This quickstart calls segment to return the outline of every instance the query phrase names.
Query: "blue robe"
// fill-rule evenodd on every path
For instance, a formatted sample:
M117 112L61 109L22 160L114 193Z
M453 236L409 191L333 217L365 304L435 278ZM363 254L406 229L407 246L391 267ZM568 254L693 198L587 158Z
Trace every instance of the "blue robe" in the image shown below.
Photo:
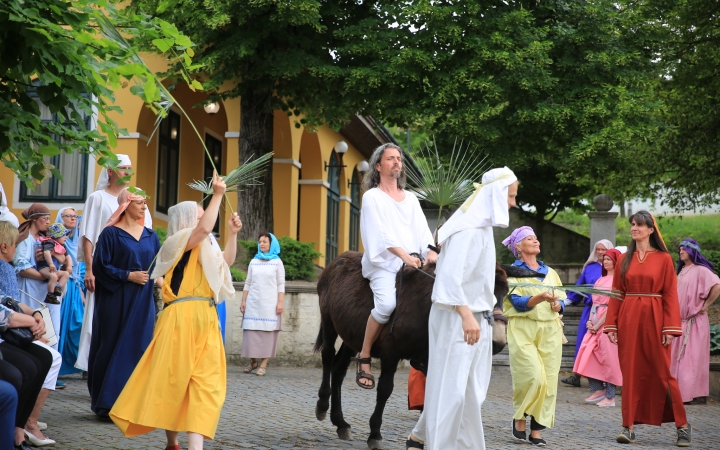
M568 299L575 305L584 300L584 306L578 326L577 337L575 349L575 356L576 358L584 337L587 331L587 327L586 324L589 319L592 307L592 296L583 297L582 295L575 293L568 293ZM589 285L593 286L602 275L602 267L600 263L597 262L591 263L586 266L576 284L577 285Z
M152 279L143 286L126 280L131 271L147 271L160 248L160 243L154 231L145 227L139 241L120 228L111 226L104 229L98 238L93 263L93 272L96 278L95 303L91 343L88 362L88 386L91 397L91 408L98 415L107 416L130 376L152 339L155 320L155 310Z
M58 350L62 356L62 364L58 375L63 375L81 372L81 370L74 367L78 354L84 311L82 292L84 288L85 263L78 261L79 229L82 218L78 216L76 229L66 238L65 246L73 262L73 272L67 284L66 292L62 299L61 310L61 328L59 334ZM62 208L58 213L55 223L63 223L62 214L66 208Z

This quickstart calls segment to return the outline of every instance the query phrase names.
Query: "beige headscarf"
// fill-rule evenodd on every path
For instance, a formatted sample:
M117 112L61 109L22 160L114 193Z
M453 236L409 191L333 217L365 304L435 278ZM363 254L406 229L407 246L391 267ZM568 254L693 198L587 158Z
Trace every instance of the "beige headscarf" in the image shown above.
M168 212L169 218L167 237L157 256L155 266L151 275L151 279L156 279L168 273L185 252L185 248L192 232L197 224L197 203L192 201L186 201L170 207ZM203 268L203 272L214 295L215 301L218 302L222 299L231 298L235 293L229 268L223 257L223 253L218 249L214 249L208 239L203 239L200 245L199 261Z

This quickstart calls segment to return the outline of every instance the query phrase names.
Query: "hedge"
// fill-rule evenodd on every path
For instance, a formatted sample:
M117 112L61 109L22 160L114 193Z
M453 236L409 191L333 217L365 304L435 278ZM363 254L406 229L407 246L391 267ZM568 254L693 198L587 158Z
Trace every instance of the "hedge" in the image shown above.
M286 280L303 280L310 281L315 278L315 265L313 261L323 255L314 250L314 243L306 243L298 241L288 237L282 237L278 239L281 249L280 257L284 266ZM257 252L258 246L257 241L249 241L239 240L238 243L245 251L245 259L240 262L247 265Z

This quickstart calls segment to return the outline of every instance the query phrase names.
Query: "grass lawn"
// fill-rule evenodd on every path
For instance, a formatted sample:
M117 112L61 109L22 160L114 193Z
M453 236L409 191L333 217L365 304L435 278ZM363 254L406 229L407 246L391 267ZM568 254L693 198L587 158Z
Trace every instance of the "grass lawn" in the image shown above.
M675 252L679 243L683 238L690 237L699 242L703 251L708 250L720 251L720 214L669 216L658 218L658 224L663 237L671 252ZM590 220L587 215L579 214L569 211L564 211L559 213L553 222L589 237ZM630 227L627 218L617 217L616 222L616 245L627 245L630 239Z

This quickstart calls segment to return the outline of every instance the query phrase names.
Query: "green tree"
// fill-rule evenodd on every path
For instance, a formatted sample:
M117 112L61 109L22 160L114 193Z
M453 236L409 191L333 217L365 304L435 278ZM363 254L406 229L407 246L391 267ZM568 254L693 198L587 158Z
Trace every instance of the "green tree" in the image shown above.
M188 66L192 55L192 42L173 25L161 19L129 14L119 18L116 7L104 0L3 0L0 6L0 150L4 164L29 186L51 176L63 179L59 171L47 162L47 158L62 153L84 152L95 155L99 164L112 166L118 162L110 149L116 145L117 135L121 132L109 113L121 111L113 104L113 91L132 82L131 91L139 96L160 115L164 112L159 78L147 68L137 54L138 49L119 34L117 27L129 38L136 36L153 42L153 49L167 51L170 56ZM41 121L37 100L45 104L59 119L53 122ZM86 118L96 116L98 129L86 125ZM189 78L183 69L182 74L193 88L203 87Z

